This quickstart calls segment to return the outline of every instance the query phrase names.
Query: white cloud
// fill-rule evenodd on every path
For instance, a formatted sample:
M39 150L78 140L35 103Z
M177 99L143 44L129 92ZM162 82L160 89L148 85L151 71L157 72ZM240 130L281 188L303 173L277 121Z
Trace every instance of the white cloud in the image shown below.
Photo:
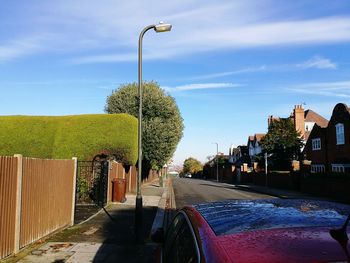
M298 67L305 69L313 68L320 69L337 69L337 65L329 59L318 56L314 56L314 57L300 64L297 64L297 68Z
M43 41L43 37L37 37L33 38L23 38L9 41L7 44L0 45L0 62L2 61L6 61L25 56L26 55L30 54L35 53L42 49L40 42Z
M222 25L210 25L206 24L202 26L196 25L192 29L187 26L192 23L188 21L186 26L182 21L177 24L173 22L174 30L166 36L150 36L144 45L149 49L144 52L147 59L158 59L176 57L196 53L227 49L235 50L240 49L254 48L266 46L282 46L311 45L329 43L347 42L350 41L350 18L344 17L328 17L317 19L282 22L257 23L234 26L229 23ZM130 38L130 44L134 46L136 53L136 37L133 42ZM157 50L162 52L162 56L157 55L157 52L150 52L150 50ZM110 62L110 56L106 55L104 60ZM104 62L103 57L100 57L99 62ZM321 67L321 60L317 66Z
M337 65L329 59L318 56L315 56L310 59L306 61L299 64L286 64L264 65L257 67L250 67L236 70L232 71L228 71L215 73L196 76L190 77L186 79L196 80L205 79L210 79L224 77L241 74L248 73L275 71L279 72L282 71L293 71L303 69L308 69L312 68L321 69L336 69Z
M124 54L114 54L98 55L86 56L73 59L71 61L77 64L98 63L103 62L122 62L137 61L137 54L135 53L126 53Z
M331 97L350 98L350 81L341 81L337 82L328 82L310 83L297 85L287 89L293 92L308 94L323 96Z
M121 54L115 53L96 55L91 55L79 57L75 58L71 60L73 63L80 64L95 63L99 63L106 62L104 63L115 62L134 62L138 60L138 54L136 48L134 52L128 52L130 53L125 52ZM161 50L145 50L145 54L141 55L143 60L147 60L164 59L172 56L173 51Z
M161 20L174 24L172 32L165 34L146 33L144 40L144 51L145 59L161 59L217 50L251 48L267 46L288 46L346 42L350 42L350 16L339 16L311 18L296 18L284 17L275 15L285 12L288 7L267 1L246 1L242 2L227 0L220 1L192 0L181 0L170 2L165 5L160 0L140 1L133 0L125 1L103 0L98 2L94 1L80 0L75 1L64 0L50 2L30 9L27 4L25 12L20 12L25 18L19 19L15 16L11 17L13 24L18 24L27 35L23 36L19 33L8 36L0 35L0 41L11 44L2 47L0 59L4 60L48 51L68 54L75 63L117 62L136 61L138 37L143 27ZM33 43L29 41L21 41L22 45L12 46L11 42L23 39L35 39L42 34L52 34L57 36ZM318 67L322 67L319 61ZM21 23L16 21L26 21Z
M196 83L192 84L188 84L179 86L172 87L164 86L162 88L167 91L171 92L182 91L198 90L207 89L213 89L232 88L241 86L243 85L232 83Z
M246 68L238 70L232 71L221 72L217 73L202 75L198 76L190 77L190 79L208 79L224 77L238 74L249 73L257 72L266 70L266 66L264 65L259 67L253 68Z

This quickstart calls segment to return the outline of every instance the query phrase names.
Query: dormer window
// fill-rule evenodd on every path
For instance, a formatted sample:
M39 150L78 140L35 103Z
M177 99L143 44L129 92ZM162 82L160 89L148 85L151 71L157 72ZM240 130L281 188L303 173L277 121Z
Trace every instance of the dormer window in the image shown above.
M339 123L335 125L336 131L336 144L339 145L343 145L345 143L344 132L344 125L343 123Z
M316 139L312 139L312 148L313 152L315 150L321 150L321 139L319 138L314 138Z

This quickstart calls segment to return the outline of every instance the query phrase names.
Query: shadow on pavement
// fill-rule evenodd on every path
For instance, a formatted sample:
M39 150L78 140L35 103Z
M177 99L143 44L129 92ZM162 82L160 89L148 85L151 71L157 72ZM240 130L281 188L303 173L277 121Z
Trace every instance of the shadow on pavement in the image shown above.
M74 223L74 224L78 224L86 220L90 217L98 212L98 211L102 208L94 204L77 204L75 208Z
M74 248L75 252L71 259L70 257L71 262L126 262L130 263L137 262L154 262L154 252L157 246L149 240L150 233L154 218L157 212L157 207L143 207L143 230L145 242L143 245L137 245L135 241L134 229L135 213L134 206L121 204L110 205L88 221L81 224L69 228L58 233L49 240L51 242L69 242L73 244L78 243Z
M136 245L134 231L134 206L122 209L114 210L108 209L104 209L104 219L108 218L108 220L104 220L102 224L102 234L105 239L100 247L97 251L95 256L92 262L154 262L154 255L155 245L150 243L149 238L152 225L157 209L153 207L143 207L143 230L145 242L143 245Z

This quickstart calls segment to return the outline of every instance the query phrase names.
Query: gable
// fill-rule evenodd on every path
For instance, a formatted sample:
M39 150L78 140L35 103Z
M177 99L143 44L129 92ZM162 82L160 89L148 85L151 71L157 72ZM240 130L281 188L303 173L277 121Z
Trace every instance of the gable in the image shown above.
M304 113L305 122L311 122L315 123L322 128L327 127L328 123L328 120L323 117L315 112L309 109L310 110L306 110Z

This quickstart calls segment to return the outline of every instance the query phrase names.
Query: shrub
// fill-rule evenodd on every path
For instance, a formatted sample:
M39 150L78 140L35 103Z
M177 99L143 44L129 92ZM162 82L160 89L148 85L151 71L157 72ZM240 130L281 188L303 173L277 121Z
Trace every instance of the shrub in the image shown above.
M80 160L91 160L96 154L114 154L127 163L131 164L135 164L137 159L137 119L127 114L96 114L92 115L56 116L0 116L0 155L12 155L18 153L28 157L59 159L64 159L76 157Z

